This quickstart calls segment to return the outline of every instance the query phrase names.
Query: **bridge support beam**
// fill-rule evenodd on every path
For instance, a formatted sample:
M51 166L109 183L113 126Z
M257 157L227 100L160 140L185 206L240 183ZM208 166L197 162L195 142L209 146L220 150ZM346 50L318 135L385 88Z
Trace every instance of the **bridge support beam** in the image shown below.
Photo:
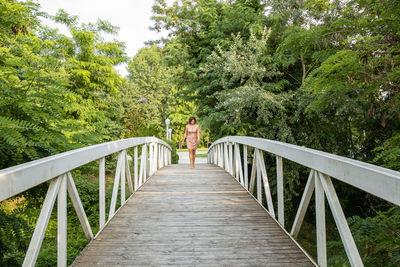
M244 186L247 191L248 189L248 166L247 145L243 145L243 166L244 182Z
M295 220L294 220L290 234L295 238L297 238L299 232L306 212L311 198L314 190L315 182L314 183L315 171L311 169L301 200L296 215Z
M72 174L68 171L67 178L67 191L75 210L77 214L78 218L80 222L86 238L89 242L93 237L93 234L88 220L85 212L80 198L73 179Z
M61 181L64 175L59 176L59 177L52 180L49 187L38 218L34 232L32 237L22 266L25 267L34 267L37 259L47 227L54 204L61 184Z
M283 227L285 222L284 217L284 193L283 174L283 162L282 157L276 155L277 180L277 192L278 212L278 220Z
M125 168L126 178L128 183L128 187L129 191L131 194L134 193L133 183L131 173L129 164L127 151L125 149Z
M324 174L319 173L319 177L323 188L326 194L327 199L333 215L335 221L345 249L347 255L352 266L364 266L359 253L348 225L335 190L330 177Z
M57 267L67 267L67 175L65 174L61 177L61 182L57 198Z
M125 193L126 175L126 154L127 156L126 150L124 150L120 153L122 153L121 163L121 167L120 182L121 182L120 189L120 200L122 206L124 204L126 200Z
M317 172L317 176L315 178L315 190L316 220L316 224L317 246L317 252L318 262L319 266L324 267L328 266L327 265L326 240L326 232L325 209L325 199L324 190L321 183L320 179Z
M262 150L258 150L259 154L258 159L259 163L258 166L260 167L259 170L261 171L260 174L262 177L262 179L264 187L265 195L267 202L268 209L272 217L275 218L274 206L273 205L271 192L268 178L267 174ZM261 188L261 183L260 185L260 190Z
M134 151L134 191L136 191L138 187L138 146L135 146Z
M233 156L233 148L232 143L228 142L227 147L228 145L228 167L229 171L228 171L233 177L234 175L234 170L233 163L234 165Z
M99 160L99 224L101 230L104 226L105 224L105 157L104 157Z

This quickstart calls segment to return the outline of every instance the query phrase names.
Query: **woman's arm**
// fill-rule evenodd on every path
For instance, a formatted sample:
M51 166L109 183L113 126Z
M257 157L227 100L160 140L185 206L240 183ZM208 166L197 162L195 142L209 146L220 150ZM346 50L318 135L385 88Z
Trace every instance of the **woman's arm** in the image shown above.
M185 139L187 135L187 130L188 126L186 124L185 129L184 136L182 142L182 146L183 146Z
M200 141L200 133L199 126L197 126L197 143L201 142Z

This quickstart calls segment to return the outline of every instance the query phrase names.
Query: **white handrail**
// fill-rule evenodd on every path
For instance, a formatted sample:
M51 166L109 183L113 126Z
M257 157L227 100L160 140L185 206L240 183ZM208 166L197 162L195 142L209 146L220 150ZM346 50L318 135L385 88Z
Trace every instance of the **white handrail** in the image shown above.
M51 180L43 205L22 266L35 266L40 249L54 205L57 199L57 266L62 267L67 266L67 197L69 195L86 237L89 241L94 237L73 179L71 171L92 161L99 160L99 222L100 226L99 233L104 227L106 222L105 205L105 157L114 153L119 152L110 207L108 221L113 217L115 213L118 191L121 190L121 207L126 203L125 192L125 184L127 180L129 190L132 194L158 169L171 164L171 147L163 141L154 137L137 137L90 146L62 153L16 166L0 170L0 202L45 182ZM134 166L133 182L129 165L127 152L128 148L134 148L133 162ZM140 159L138 157L138 146L142 146L142 151ZM140 163L140 170L138 170L138 159ZM148 157L148 150L152 156Z
M147 143L159 143L171 150L171 147L163 141L154 137L137 137L104 143L73 150L15 166L0 170L0 202L26 190L76 168L98 159L125 149Z
M217 140L210 146L209 151L214 146L221 143L231 142L254 147L273 154L277 155L318 171L349 184L397 205L400 205L400 172L381 167L356 160L324 152L308 148L271 140L259 138L243 136L229 136Z
M266 202L271 216L275 219L275 213L267 174L262 151L276 155L277 184L278 221L284 228L283 167L282 158L288 159L311 169L297 213L290 233L293 237L297 237L312 195L315 190L316 212L317 244L318 262L319 266L327 266L326 248L325 197L327 199L348 257L352 266L364 266L351 233L332 182L331 177L344 182L400 206L400 172L384 168L363 162L312 149L276 141L259 138L243 136L228 136L217 140L209 147L207 155L208 163L213 163L223 168L232 175L253 195L256 186L256 198L262 205L262 186L264 189ZM254 147L254 154L251 173L248 182L247 164L248 166L247 151L248 147ZM243 169L242 165L240 149L239 145L243 145ZM232 157L232 146L235 150Z

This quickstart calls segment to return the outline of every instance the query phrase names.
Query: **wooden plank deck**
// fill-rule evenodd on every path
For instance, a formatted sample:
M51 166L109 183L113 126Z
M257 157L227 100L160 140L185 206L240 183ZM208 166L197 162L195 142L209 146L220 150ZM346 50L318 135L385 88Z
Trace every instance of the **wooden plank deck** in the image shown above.
M223 169L209 164L198 164L195 169L190 169L188 165L179 164L162 168L141 187L118 212L96 239L90 242L71 266L161 266L165 265L182 266L315 266L296 244L242 186Z

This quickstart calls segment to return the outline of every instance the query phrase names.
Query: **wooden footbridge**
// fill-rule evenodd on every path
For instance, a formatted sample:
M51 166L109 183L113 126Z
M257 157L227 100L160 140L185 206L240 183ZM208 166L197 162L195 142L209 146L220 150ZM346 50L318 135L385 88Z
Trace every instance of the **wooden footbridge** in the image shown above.
M327 267L325 223L325 199L329 204L350 263L354 266L364 266L348 226L332 181L337 179L400 206L400 173L362 162L294 145L252 137L232 136L216 140L208 150L207 164L197 165L195 169L190 169L188 164L171 165L171 147L161 140L153 137L132 138L97 145L75 150L5 169L0 171L0 202L48 180L50 184L23 265L34 267L54 205L57 200L57 248L58 266L67 266L67 195L71 200L89 244L74 261L72 266L197 266L315 266L316 264L295 241L312 195L315 191L318 265ZM97 159L99 163L99 232L94 235L85 213L71 171ZM284 216L283 158L310 168L310 172L294 222L288 233L285 229ZM105 192L105 157L116 153L117 161L111 201L106 217ZM276 156L277 198L274 204L263 155L265 151ZM117 207L118 195L121 205ZM266 209L261 205L265 199ZM131 196L126 197L126 188ZM128 154L134 159L130 163Z

